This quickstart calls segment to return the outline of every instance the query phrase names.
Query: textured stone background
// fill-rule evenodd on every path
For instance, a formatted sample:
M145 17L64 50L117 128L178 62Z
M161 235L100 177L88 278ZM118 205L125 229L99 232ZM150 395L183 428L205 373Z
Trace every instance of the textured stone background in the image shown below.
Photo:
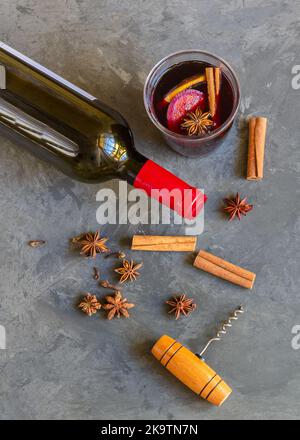
M136 254L136 260L143 258L145 267L139 281L126 288L126 296L137 304L131 319L107 322L103 315L88 320L74 307L83 290L103 294L91 278L93 262L81 259L69 249L68 239L77 233L97 227L95 194L102 185L90 186L72 181L51 167L39 162L4 138L0 138L1 229L0 254L0 324L5 325L7 333L7 350L0 350L0 417L17 419L64 418L161 419L298 418L300 409L300 351L291 349L292 327L300 322L299 271L299 203L297 173L299 169L299 112L300 92L291 88L291 67L300 63L300 4L294 1L200 0L131 1L99 0L2 0L0 11L0 36L2 40L87 90L122 112L132 127L140 151L205 189L209 197L206 209L205 232L200 236L197 244L256 272L258 277L253 291L244 290L216 279L193 268L185 255ZM194 160L181 157L169 150L147 118L142 104L142 88L146 75L154 63L171 52L185 48L200 48L219 54L234 66L241 81L242 99L239 119L222 148L208 157ZM200 400L172 377L150 356L152 342L164 332L176 337L196 351L214 331L216 325L240 302L246 303L248 310L221 343L216 343L207 356L207 361L235 390L230 398L220 410ZM265 166L265 179L258 184L245 181L246 135L243 118L252 113L267 115L270 119ZM227 223L220 211L222 197L238 190L249 197L256 207L242 222ZM190 319L175 322L166 313L163 302L170 294L182 291L194 296L199 306ZM136 231L171 232L168 227L106 226L103 231L117 248ZM30 249L25 242L36 237L47 238L48 245L40 249ZM100 258L103 275L111 276L110 264L105 265ZM111 181L106 185L117 190L117 181Z

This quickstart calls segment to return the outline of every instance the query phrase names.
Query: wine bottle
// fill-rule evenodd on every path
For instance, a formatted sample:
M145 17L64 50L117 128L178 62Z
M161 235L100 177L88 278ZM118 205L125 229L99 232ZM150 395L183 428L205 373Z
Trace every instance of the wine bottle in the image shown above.
M181 215L190 219L197 216L203 205L205 198L202 192L186 183L154 162L146 158L135 149L132 133L126 121L120 114L91 95L15 50L0 42L0 127L5 134L37 156L51 163L71 178L90 183L97 183L117 177L127 181L137 188L145 190L149 196L153 196ZM180 190L181 200L172 197L162 198L159 191L164 189L171 191L175 189ZM186 196L189 192L188 207Z

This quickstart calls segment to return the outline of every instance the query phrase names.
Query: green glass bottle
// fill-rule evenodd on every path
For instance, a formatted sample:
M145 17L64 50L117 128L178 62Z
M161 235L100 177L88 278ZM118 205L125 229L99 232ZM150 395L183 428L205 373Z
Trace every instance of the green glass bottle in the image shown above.
M93 96L6 45L0 41L0 129L17 144L23 146L35 155L51 163L71 178L90 183L102 182L116 177L126 180L137 188L145 189L149 196L153 196L153 189L158 190L165 189L169 190L178 189L183 193L181 202L169 198L166 203L162 198L154 196L184 217L191 218L196 217L204 202L204 195L196 188L192 187L157 164L140 154L135 148L132 133L125 119L117 112ZM184 199L186 190L190 190L192 194L188 208Z

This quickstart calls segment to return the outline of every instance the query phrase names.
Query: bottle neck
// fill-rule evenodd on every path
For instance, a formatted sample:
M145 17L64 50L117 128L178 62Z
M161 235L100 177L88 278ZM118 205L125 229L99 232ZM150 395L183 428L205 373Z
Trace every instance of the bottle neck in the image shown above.
M129 183L134 186L135 186L135 181L137 177L141 170L148 160L148 159L137 151L135 149L134 154L134 156L129 158L130 159L126 161L126 166L121 170L120 177L121 177Z
M190 185L159 165L151 160L138 153L133 160L129 160L126 169L126 180L130 183L137 189L142 189L152 198L173 210L178 214L183 217L191 220L198 216L203 207L207 197L197 188Z

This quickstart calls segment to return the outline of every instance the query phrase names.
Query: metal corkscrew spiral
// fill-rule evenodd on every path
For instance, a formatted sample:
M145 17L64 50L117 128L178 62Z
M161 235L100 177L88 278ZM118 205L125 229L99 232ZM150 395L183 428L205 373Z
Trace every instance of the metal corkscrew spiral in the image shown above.
M211 338L199 354L197 354L198 357L203 358L203 355L211 344L211 343L215 341L219 341L223 335L227 333L227 329L228 327L232 327L232 321L237 320L239 314L243 314L245 311L244 305L240 305L237 309L235 309L233 313L229 317L222 325L218 330L215 337Z

